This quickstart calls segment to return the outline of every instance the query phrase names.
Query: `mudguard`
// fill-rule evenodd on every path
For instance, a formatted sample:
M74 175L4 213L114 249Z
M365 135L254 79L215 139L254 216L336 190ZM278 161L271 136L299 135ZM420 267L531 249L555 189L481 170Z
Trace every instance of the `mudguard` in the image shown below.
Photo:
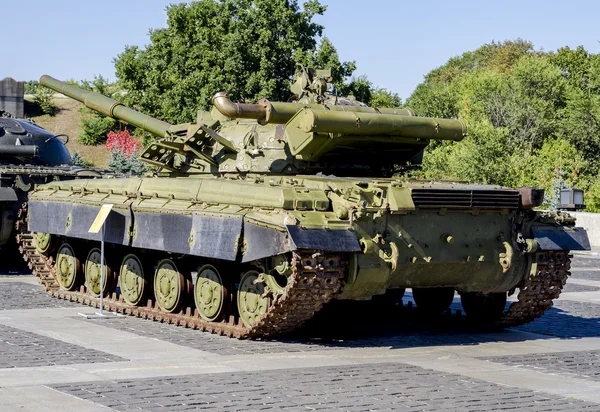
M32 232L41 232L72 237L76 238L101 241L101 233L89 233L89 230L101 206L56 202L29 200L29 210L28 229ZM130 209L113 208L105 223L105 242L125 245L129 245L129 232L131 221Z
M591 250L589 239L587 233L584 228L580 227L552 226L533 226L533 232L534 238L537 242L539 249L546 250Z
M361 250L358 240L354 231L348 230L311 229L306 229L292 225L288 225L287 228L292 244L292 250L301 249L312 249L329 251L334 252L360 252Z

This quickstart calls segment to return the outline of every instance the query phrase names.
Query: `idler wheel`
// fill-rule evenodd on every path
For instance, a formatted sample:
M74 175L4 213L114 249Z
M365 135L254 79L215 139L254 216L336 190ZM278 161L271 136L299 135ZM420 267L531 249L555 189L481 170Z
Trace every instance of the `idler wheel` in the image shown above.
M194 301L199 314L204 319L210 321L219 321L224 318L226 310L229 306L229 301L230 297L228 289L225 285L222 277L216 268L211 265L205 265L197 269L197 276L194 287Z
M186 283L183 274L179 272L174 262L169 259L163 259L158 263L154 277L154 292L157 304L164 312L171 313L176 311L179 307L183 300L184 292L186 289Z
M505 292L501 293L492 293L486 294L482 293L471 292L467 293L461 293L461 302L466 315L469 320L479 323L486 323L498 320L504 312L507 300L507 295Z
M100 297L101 267L101 252L99 248L93 248L89 252L85 262L84 270L86 286L89 294L95 297ZM105 256L104 261L104 274L102 287L103 295L105 297L114 291L114 277L112 268L108 265Z
M257 281L260 275L258 271L252 270L245 273L242 277L240 281L237 297L237 302L239 314L242 321L245 326L249 327L258 322L263 315L268 311L271 303L271 297L265 294L265 284Z
M412 288L412 294L418 310L427 315L437 315L449 308L453 301L454 297L454 288Z
M39 232L35 232L33 235L34 244L36 249L39 253L47 256L53 252L56 248L56 240L54 236L48 233Z
M81 266L80 261L76 255L73 248L67 243L63 243L60 247L57 254L55 276L62 289L69 291L75 290L80 286L81 276Z
M119 277L120 290L123 297L126 302L132 305L137 305L143 300L148 288L148 283L145 275L144 268L139 258L134 254L129 254L124 257L120 268Z

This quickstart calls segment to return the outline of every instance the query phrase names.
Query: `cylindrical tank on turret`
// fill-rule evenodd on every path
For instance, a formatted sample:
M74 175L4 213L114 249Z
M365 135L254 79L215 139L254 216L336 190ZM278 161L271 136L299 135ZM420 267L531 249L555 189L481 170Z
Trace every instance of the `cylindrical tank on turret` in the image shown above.
M356 106L334 105L273 102L263 99L255 103L237 103L230 100L227 93L219 92L213 96L213 106L223 115L230 118L238 118L253 119L262 124L285 124L300 110L304 108L309 108L315 110L341 112L353 112L407 116L416 116L416 114L411 108L377 108L365 106Z

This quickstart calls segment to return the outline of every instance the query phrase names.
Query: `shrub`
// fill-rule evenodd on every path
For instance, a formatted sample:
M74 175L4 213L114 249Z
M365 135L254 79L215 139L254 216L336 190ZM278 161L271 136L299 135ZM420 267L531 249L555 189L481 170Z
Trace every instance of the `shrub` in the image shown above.
M107 150L111 151L114 150L118 150L122 152L128 156L132 156L139 148L139 143L135 139L134 140L127 129L122 131L116 132L112 131L108 133L107 137L106 146Z
M93 163L85 159L77 152L74 152L72 156L72 164L73 166L84 167L89 167L93 166Z
M110 150L110 155L108 165L108 169L116 173L142 174L147 171L145 164L136 156L132 154L128 155L123 151L117 148Z
M34 100L39 107L43 114L47 114L52 116L56 113L58 108L53 101L53 96L54 92L50 89L41 86L36 88Z
M82 131L78 137L79 142L85 145L95 145L103 143L107 139L107 135L115 126L117 122L111 118L102 116L94 116L82 119Z

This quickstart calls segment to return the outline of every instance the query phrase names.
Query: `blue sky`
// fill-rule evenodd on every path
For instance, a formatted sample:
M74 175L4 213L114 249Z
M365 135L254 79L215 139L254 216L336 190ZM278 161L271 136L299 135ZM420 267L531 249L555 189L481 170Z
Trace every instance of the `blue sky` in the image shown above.
M406 98L429 71L443 64L450 58L489 42L520 38L532 41L537 48L549 51L563 46L576 47L582 44L589 52L600 53L600 32L597 28L600 14L600 1L588 0L559 1L555 0L445 0L320 0L329 6L327 12L315 20L325 26L325 35L334 43L342 60L356 60L358 68L356 74L366 74L375 85L389 89ZM163 27L166 23L165 6L173 1L155 0L56 0L24 0L3 5L4 56L0 69L0 79L8 76L21 80L38 79L44 72L60 79L91 79L96 73L115 80L113 60L128 44L142 46L148 43L148 29Z

